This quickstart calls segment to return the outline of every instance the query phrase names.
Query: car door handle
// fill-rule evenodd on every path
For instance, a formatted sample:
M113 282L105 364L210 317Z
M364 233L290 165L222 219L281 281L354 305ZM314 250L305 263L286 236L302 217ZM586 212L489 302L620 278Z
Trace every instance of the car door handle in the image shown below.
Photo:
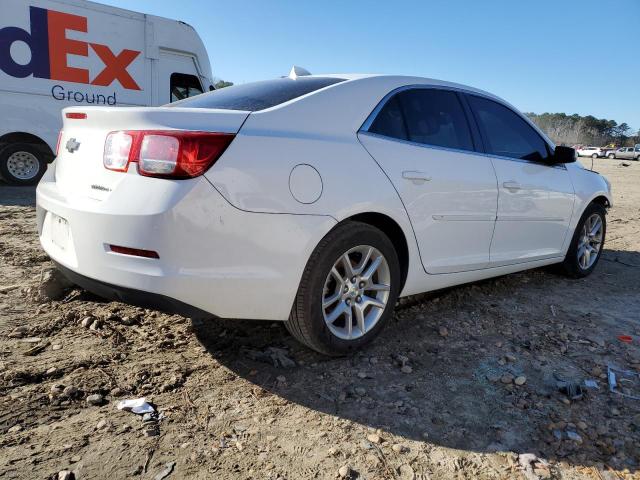
M407 180L411 180L414 184L419 184L423 183L427 181L431 181L431 177L424 172L418 171L402 171L402 177Z
M512 190L514 191L519 190L522 188L520 184L514 181L508 181L503 183L503 187L508 190Z

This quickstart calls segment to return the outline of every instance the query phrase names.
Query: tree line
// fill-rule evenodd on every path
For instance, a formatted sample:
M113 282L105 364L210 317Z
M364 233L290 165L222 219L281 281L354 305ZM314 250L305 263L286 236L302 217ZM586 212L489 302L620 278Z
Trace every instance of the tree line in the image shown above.
M620 146L631 146L640 143L640 130L634 133L627 123L618 123L614 120L598 119L590 115L586 116L581 116L577 114L569 115L562 113L549 113L537 114L529 112L525 114L558 145L583 145L604 146L609 145Z

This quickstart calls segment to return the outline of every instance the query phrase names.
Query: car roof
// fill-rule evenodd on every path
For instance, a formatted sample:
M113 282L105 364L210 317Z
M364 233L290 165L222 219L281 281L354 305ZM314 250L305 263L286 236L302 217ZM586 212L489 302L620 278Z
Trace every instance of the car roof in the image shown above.
M503 99L492 93L464 84L426 77L402 75L382 74L340 73L342 74L332 73L330 74L309 75L309 77L325 77L340 78L352 81L361 81L365 82L369 79L378 79L383 78L388 80L392 83L408 85L420 85L437 86L461 90L476 93L497 99L505 103L509 103Z

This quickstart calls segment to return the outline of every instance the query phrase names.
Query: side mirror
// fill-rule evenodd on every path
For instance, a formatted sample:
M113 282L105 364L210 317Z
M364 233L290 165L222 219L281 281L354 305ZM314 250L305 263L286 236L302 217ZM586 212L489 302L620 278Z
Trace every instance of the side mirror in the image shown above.
M571 163L576 161L576 152L574 148L563 146L556 146L553 154L550 159L550 163L555 164L560 164Z

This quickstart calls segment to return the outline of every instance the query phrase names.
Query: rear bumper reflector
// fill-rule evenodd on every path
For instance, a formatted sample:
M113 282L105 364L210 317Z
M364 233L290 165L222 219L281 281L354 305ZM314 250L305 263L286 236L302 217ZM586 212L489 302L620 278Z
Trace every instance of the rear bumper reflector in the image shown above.
M109 248L112 252L126 255L142 257L146 258L159 259L159 255L157 252L149 250L139 249L120 246L113 245L109 245Z

